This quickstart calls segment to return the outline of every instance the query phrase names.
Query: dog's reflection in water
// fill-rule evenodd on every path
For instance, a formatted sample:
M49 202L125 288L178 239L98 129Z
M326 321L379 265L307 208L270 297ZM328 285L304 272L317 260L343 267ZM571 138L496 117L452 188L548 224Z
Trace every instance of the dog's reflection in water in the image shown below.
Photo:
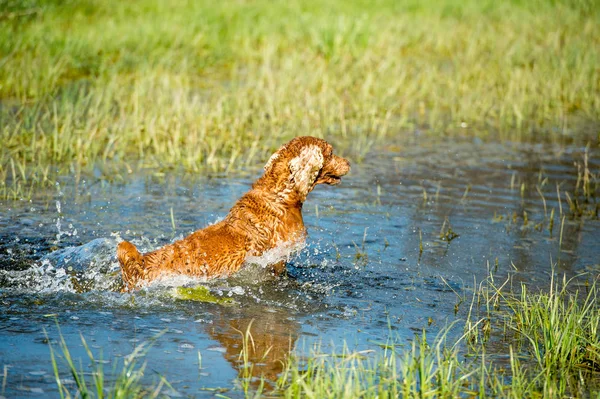
M206 326L206 332L224 348L224 357L243 377L246 372L251 373L252 385L257 388L262 377L267 389L272 388L283 369L285 363L294 347L300 333L301 325L286 311L281 309L262 307L258 309L246 310L238 308L220 307L215 312L212 324ZM248 363L244 365L244 358L240 355L244 347L244 340L246 340L245 349Z

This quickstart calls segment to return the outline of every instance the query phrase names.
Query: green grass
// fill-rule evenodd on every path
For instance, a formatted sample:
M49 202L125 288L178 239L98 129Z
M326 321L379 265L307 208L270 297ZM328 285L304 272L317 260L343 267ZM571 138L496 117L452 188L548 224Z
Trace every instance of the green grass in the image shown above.
M523 283L519 289L514 288L510 279L498 287L492 277L476 290L465 322L456 321L432 339L425 330L408 343L393 337L380 345L381 350L350 351L345 344L340 351L325 352L318 348L306 357L295 349L285 361L283 371L276 383L255 378L250 353L255 350L250 326L240 333L241 347L238 382L234 391L253 398L275 395L286 398L448 398L465 397L534 398L597 397L600 393L600 309L597 281L552 281L547 290L531 293ZM70 389L64 383L65 376L58 357L50 343L50 353L61 398L80 397L157 397L164 384L171 387L163 377L156 387L147 390L140 385L145 366L138 367L135 361L145 354L147 347L143 345L124 359L121 371L115 369L112 385L107 384L101 362L97 362L82 336L82 342L93 365L91 384L85 378L89 373L77 367L62 336L59 342L63 362L75 383ZM462 325L465 331L460 337L455 338Z
M132 2L102 1L3 0L0 7L0 195L11 198L28 197L35 187L51 183L57 169L73 174L110 161L116 170L106 171L107 179L123 176L139 165L170 169L227 171L262 163L274 149L293 136L309 134L331 138L338 147L358 161L377 140L396 138L419 129L437 134L494 137L513 140L532 139L554 140L593 133L600 116L600 8L595 0L475 1L346 1L337 0L225 2L141 0Z
M510 367L511 387L508 391L512 397L524 397L518 395L535 396L542 393L547 397L600 395L600 338L598 331L600 324L598 277L590 276L591 281L580 278L569 281L551 279L549 287L545 290L532 293L524 282L518 287L511 287L513 281L507 280L499 287L492 281L482 285L474 297L474 306L482 311L477 317L469 317L465 336L471 345L480 345L484 351L493 345L495 353L502 355L499 350L510 354ZM489 385L494 392L502 392L506 390L502 382L492 380Z
M141 381L145 371L145 363L139 366L138 359L144 357L150 346L147 342L137 346L132 353L124 357L121 365L117 364L114 365L113 373L107 377L113 381L109 383L101 361L97 361L83 336L81 336L81 341L91 363L91 372L88 368L84 369L80 361L78 367L69 350L64 338L59 330L59 342L60 354L56 353L48 337L51 360L58 391L61 399L80 398L105 398L109 399L134 398L155 398L159 396L164 385L170 386L163 377L155 387L149 389L143 386ZM61 370L65 365L68 370L68 374L74 383L66 382L70 379ZM91 381L88 380L91 374Z
M460 376L462 369L457 350L445 348L445 335L439 336L433 343L429 342L425 332L416 336L411 345L405 349L397 342L385 343L383 352L377 356L373 356L372 351L353 352L344 347L341 353L325 353L318 351L306 359L292 357L280 379L279 386L282 396L286 398L359 398L436 397L455 397L461 393L465 392L464 383L467 379Z
M509 296L504 299L508 310L506 325L515 332L515 340L523 350L533 358L545 379L561 378L560 373L576 377L580 369L594 370L596 373L600 372L600 310L598 306L598 292L596 283L587 289L583 287L582 291L569 292L567 282L557 283L552 281L550 291L532 295L528 293L527 287L522 284L520 297Z
M344 347L341 353L325 353L318 350L306 358L292 356L279 380L279 393L286 398L410 398L500 397L505 398L542 397L547 398L580 397L597 397L600 393L600 309L598 303L598 288L595 282L576 291L573 282L551 282L549 290L531 294L523 284L520 295L505 290L509 283L497 288L492 279L481 285L475 295L462 337L450 341L449 335L458 323L445 329L433 340L429 340L426 331L416 335L406 347L399 340L391 339L380 353L373 355L373 351L353 352Z

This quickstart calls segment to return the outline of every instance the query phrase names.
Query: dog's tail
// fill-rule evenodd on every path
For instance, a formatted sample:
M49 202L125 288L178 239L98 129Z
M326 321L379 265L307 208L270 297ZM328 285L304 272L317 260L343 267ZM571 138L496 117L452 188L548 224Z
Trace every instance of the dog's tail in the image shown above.
M129 291L135 288L138 282L144 275L144 260L142 255L133 244L127 241L123 241L117 245L117 258L120 264L122 274L122 278L125 285L123 291Z

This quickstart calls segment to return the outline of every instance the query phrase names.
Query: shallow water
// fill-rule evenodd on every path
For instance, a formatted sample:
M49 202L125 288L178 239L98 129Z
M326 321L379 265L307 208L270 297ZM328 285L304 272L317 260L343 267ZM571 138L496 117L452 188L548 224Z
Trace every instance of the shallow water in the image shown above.
M214 296L233 299L232 304L215 304L176 299L173 286L200 284L186 279L166 281L132 295L118 293L120 279L113 251L120 237L132 240L144 250L154 249L223 217L237 198L246 191L260 172L258 168L231 177L189 177L137 172L125 183L108 183L98 177L65 176L53 190L36 193L32 200L1 202L0 231L0 369L2 384L0 395L8 397L57 396L47 339L58 349L58 326L72 353L87 373L91 365L79 338L81 333L107 372L140 344L156 338L146 352L146 384L164 376L174 388L163 391L172 396L213 397L217 391L235 397L244 395L235 380L240 368L241 333L251 326L255 349L249 357L256 363L254 374L274 381L291 347L304 354L315 344L340 349L344 340L352 350L375 349L391 335L407 342L424 328L434 333L454 321L464 319L466 304L454 311L460 297L469 298L474 284L494 273L499 280L512 273L514 280L545 289L553 272L570 276L600 272L600 232L595 197L584 203L581 180L577 197L578 174L584 175L586 153L593 188L600 169L598 149L517 144L507 145L479 142L388 145L373 152L336 187L317 187L309 196L303 211L309 237L306 247L290 259L287 277L273 279L257 264L233 278L205 283ZM567 192L585 213L574 218L567 202ZM549 229L550 214L554 208L553 228Z

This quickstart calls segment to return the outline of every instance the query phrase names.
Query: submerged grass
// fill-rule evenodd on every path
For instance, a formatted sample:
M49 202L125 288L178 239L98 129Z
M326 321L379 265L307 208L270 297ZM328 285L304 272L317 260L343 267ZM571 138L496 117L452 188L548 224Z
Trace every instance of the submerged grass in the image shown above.
M33 0L25 2L3 1L0 5L0 183L3 197L27 197L33 188L51 181L57 165L75 172L109 160L119 165L119 174L125 175L140 160L153 167L227 171L266 160L270 152L292 136L306 134L336 138L336 145L359 160L377 140L419 130L475 136L495 135L509 140L571 138L574 129L598 123L600 112L600 41L600 9L594 0L478 1L336 1L172 2L159 0L58 2L53 0Z

